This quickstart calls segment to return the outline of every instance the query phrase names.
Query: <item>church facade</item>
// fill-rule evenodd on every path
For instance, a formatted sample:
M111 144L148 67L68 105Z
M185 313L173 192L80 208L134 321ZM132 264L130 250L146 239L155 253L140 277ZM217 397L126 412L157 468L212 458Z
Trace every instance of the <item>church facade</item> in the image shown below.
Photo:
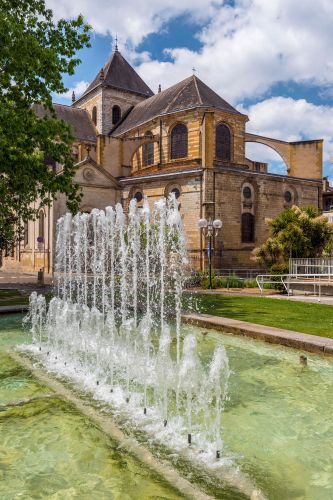
M193 267L199 269L205 267L207 243L197 224L201 217L223 220L223 226L214 242L214 267L221 269L238 269L256 266L251 257L252 249L268 237L268 229L265 219L277 216L285 207L293 205L322 207L322 140L287 142L247 133L246 128L248 117L239 112L194 75L164 90L154 93L116 49L111 57L81 97L68 106L54 104L57 115L72 127L74 137L73 152L76 162L75 182L80 185L83 195L81 210L90 211L95 207L101 209L119 202L127 209L130 200L135 197L140 207L145 195L152 205L160 198L174 192L180 203L180 209L186 230L190 260ZM4 259L5 268L14 265L29 272L43 267L47 273L53 270L53 251L57 219L66 212L66 199L60 195L49 209L41 209L39 220L26 224L24 241L20 242L12 255ZM245 154L246 142L258 142L274 148L287 164L288 175L269 174L266 164L248 159ZM36 112L42 114L42 108L36 106Z

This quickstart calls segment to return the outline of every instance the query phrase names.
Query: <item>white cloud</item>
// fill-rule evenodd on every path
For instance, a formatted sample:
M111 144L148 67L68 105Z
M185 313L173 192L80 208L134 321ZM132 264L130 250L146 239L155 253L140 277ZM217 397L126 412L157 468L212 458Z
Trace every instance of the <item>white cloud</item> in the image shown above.
M234 7L228 6L216 9L214 15L199 36L204 46L199 53L183 47L168 51L174 60L170 65L154 60L140 64L140 72L154 89L160 81L170 84L189 75L194 64L198 71L197 75L227 99L234 103L246 97L261 97L274 83L285 81L305 82L326 85L333 81L333 54L331 49L333 42L333 31L331 27L333 16L333 2L329 0L318 0L315 5L312 0L273 0L236 0Z
M80 97L86 89L88 87L89 83L85 81L78 81L80 82L76 82L74 86L68 89L68 91L62 94L55 94L52 96L56 99L59 98L67 100L71 100L73 91L74 91L76 98Z
M140 43L144 37L151 33L158 32L166 22L175 17L186 13L189 19L196 21L209 20L217 7L223 5L223 0L202 0L195 2L191 0L163 0L163 2L154 0L140 0L140 2L132 0L63 0L46 0L47 6L53 10L56 18L63 17L74 17L81 13L92 27L96 33L118 35L123 45L127 41L134 45Z
M333 10L333 0L277 0L235 0L234 5L229 5L222 0L165 0L161 2L154 0L123 0L47 0L47 5L53 9L56 17L72 17L82 13L97 33L118 35L121 42L121 49L130 59L140 61L138 71L152 88L157 88L160 82L164 88L188 76L193 66L198 70L197 75L228 100L235 103L246 97L261 97L274 83L282 81L308 82L328 86L333 82L333 32L332 28ZM136 54L133 50L149 33L158 33L169 20L185 13L189 20L201 20L205 27L196 34L204 46L198 52L186 47L167 49L172 59L171 63L152 60L147 53Z

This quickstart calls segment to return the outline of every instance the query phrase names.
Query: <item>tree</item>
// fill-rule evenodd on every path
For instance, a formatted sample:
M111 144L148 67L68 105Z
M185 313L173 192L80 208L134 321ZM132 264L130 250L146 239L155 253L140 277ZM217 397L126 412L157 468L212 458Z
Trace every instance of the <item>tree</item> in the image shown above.
M20 227L22 222L35 217L40 207L50 204L58 193L64 193L67 197L68 208L74 212L78 209L80 194L77 187L71 183L75 172L71 151L72 138L70 129L63 121L57 120L52 105L52 93L62 93L66 91L62 79L63 74L72 75L80 60L75 57L76 51L89 44L89 28L80 16L76 19L54 21L52 11L46 8L44 0L1 0L0 9L0 249L7 247L16 237L20 237ZM46 111L44 119L38 119L32 107L36 103L42 104ZM47 158L63 166L60 174L48 165ZM40 202L39 207L33 207L33 202L39 198Z
M319 214L318 210L312 207L304 208L294 206L285 210L273 220L266 220L270 227L270 236L264 244L254 250L254 256L257 262L271 269L278 264L282 265L287 263L289 258L295 257L302 258L309 258L322 256L323 254L331 255L333 247L333 224L329 223L326 217Z

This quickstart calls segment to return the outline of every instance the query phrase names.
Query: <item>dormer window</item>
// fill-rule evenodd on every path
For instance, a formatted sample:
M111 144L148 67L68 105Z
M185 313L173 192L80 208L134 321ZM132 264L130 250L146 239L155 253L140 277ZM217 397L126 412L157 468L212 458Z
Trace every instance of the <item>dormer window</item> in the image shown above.
M120 121L121 117L121 110L119 106L118 105L114 105L112 109L112 124L115 125Z

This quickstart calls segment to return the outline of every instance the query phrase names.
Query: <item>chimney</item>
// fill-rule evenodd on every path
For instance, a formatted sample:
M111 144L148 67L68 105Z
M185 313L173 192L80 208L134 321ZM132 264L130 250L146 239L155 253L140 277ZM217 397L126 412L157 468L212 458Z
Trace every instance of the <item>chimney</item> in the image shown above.
M75 93L73 90L72 95L72 103L75 103L76 99Z
M161 91L161 84L159 84L158 89L158 93L162 92Z

